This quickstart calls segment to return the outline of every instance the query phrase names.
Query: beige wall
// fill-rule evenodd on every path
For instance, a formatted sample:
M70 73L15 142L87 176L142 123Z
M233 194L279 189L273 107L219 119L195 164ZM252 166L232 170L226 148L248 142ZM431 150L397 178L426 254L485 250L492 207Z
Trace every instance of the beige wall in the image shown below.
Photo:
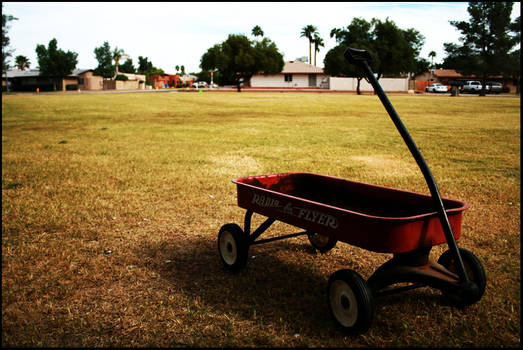
M78 84L78 82L77 78L66 78L62 79L62 88L61 86L62 91L66 91L66 86L71 84L73 85ZM58 90L61 87L57 87Z
M357 88L357 78L351 78L329 77L329 90L350 91L355 91ZM378 81L384 91L408 91L408 84L409 78L380 78ZM360 91L373 91L372 86L363 78L360 83Z
M139 87L139 81L135 80L122 81L120 80L107 80L103 81L103 89L106 90L114 89L117 90L137 90Z
M309 87L309 73L292 73L292 81L290 82L285 81L283 73L273 75L256 75L251 78L251 87L263 87L286 88L305 87ZM320 87L320 85L325 75L321 74L317 74L316 83L316 87Z
M94 77L93 72L86 72L79 77L84 78L84 84L78 87L82 90L102 90L103 88L103 77L99 76L95 76Z

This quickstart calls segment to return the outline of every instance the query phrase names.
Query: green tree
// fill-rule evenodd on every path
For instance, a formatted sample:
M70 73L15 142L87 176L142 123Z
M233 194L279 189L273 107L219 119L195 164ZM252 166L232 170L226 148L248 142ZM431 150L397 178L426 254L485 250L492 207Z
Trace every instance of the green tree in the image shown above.
M181 75L185 75L186 74L185 71L185 66L183 65L180 66Z
M469 21L450 21L451 25L460 31L461 35L459 39L462 44L445 43L444 45L447 56L444 63L448 66L450 65L460 73L467 75L474 74L481 77L482 85L480 96L485 96L487 76L500 74L507 75L511 74L513 61L511 57L511 51L520 41L520 34L519 17L515 22L511 22L510 16L512 11L513 2L470 2L467 9L470 16Z
M150 77L153 75L163 75L165 74L163 70L155 67L153 66L152 62L148 61L147 57L138 56L138 62L137 73L146 75L146 83L150 83Z
M432 65L431 64L427 59L419 57L416 61L416 67L414 71L413 70L414 75L417 75L422 74L427 72Z
M77 61L78 54L70 51L65 52L57 47L57 41L54 37L49 43L47 49L44 45L38 44L36 47L37 58L40 72L40 75L52 77L54 90L56 91L57 80L62 78L71 74L76 67L78 60Z
M176 65L175 68L177 74L180 69L179 65Z
M7 71L10 67L9 59L12 55L13 51L9 46L10 42L10 38L7 35L9 27L9 22L19 19L11 15L5 14L3 10L3 2L2 4L2 74L6 73L6 88L8 88L7 79L8 79L7 75Z
M312 64L312 48L313 36L318 33L317 32L317 28L315 26L311 25L307 25L302 28L301 34L300 32L300 37L306 37L309 41L309 64Z
M334 37L336 41L337 44L341 43L343 41L342 34L343 30L339 28L333 28L330 33L330 37L332 38Z
M114 51L112 53L112 58L115 62L115 74L118 75L119 73L119 61L124 57L128 57L128 54L125 53L123 49L119 49L118 47L115 47Z
M138 56L138 65L137 72L140 74L145 74L148 72L152 71L154 68L152 62L148 61L148 58L146 57Z
M314 64L316 67L316 53L319 52L319 47L324 47L324 42L322 38L316 33L313 38L314 50Z
M373 19L372 22L374 26L373 34L373 45L377 60L376 69L378 79L384 75L391 75L391 76L413 72L416 68L416 60L424 43L424 37L416 30L412 28L405 30L398 28L395 23L387 18L385 22L378 19Z
M428 55L431 59L431 67L434 67L434 65L433 61L436 56L436 52L434 51L430 51Z
M276 74L282 71L284 63L283 57L273 42L267 38L253 44L246 36L230 34L225 41L210 48L202 55L200 66L202 70L211 71L217 70L219 73L220 85L234 83L237 87L238 92L240 92L242 83L247 83L253 75L262 72L266 75L271 74Z
M263 37L264 35L264 33L260 26L256 25L252 30L252 35L256 37L257 38L259 36Z
M344 59L343 54L346 48L351 47L367 50L372 55L373 59L371 66L377 74L377 79L381 78L384 74L393 76L399 74L412 73L418 70L419 64L424 62L418 60L419 53L424 43L424 38L419 32L412 28L405 30L399 28L387 18L385 22L374 18L369 22L362 18L354 18L346 28L334 28L330 35L335 36L339 45L327 53L324 61L325 73L332 75L356 77L358 81L357 90L359 94L360 81L364 78L360 69L350 64Z
M94 69L94 74L101 76L106 79L109 79L113 77L115 73L115 68L112 63L112 55L110 45L106 40L103 45L94 49L94 53L96 58L98 62L98 66Z
M354 18L346 29L340 28L334 28L331 32L331 37L335 35L338 45L328 52L324 60L324 72L332 76L353 77L357 78L357 95L361 94L360 86L361 80L365 78L363 71L354 65L349 63L344 56L344 52L348 47L352 47L367 50L374 57L376 57L373 46L373 37L371 31L372 27L371 23L362 18Z
M133 74L136 73L136 70L134 66L131 58L129 58L121 65L120 65L119 69L121 73L129 73Z
M25 56L21 55L17 55L15 59L16 67L17 65L18 69L23 70L30 67L30 63L29 59Z

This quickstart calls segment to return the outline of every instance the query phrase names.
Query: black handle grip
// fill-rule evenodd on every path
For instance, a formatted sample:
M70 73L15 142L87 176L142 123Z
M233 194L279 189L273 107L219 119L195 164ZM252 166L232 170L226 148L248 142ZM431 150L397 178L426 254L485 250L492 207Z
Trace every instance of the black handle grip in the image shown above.
M349 63L357 65L361 65L363 61L367 62L369 64L373 62L373 59L371 55L365 50L357 49L353 48L349 48L345 50L344 55L345 57Z

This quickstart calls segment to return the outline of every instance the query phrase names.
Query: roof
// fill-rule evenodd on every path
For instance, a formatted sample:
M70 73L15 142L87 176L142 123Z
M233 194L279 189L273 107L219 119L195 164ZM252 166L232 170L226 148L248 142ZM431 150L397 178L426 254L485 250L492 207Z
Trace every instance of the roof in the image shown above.
M448 78L467 79L479 79L478 75L473 74L467 75L463 75L457 72L453 69L443 69L442 68L434 70L434 76L438 77L439 78ZM488 76L488 78L502 78L502 76L500 75L491 75L493 76Z
M438 69L434 71L434 75L440 77L448 77L459 78L463 77L462 75L458 73L453 69Z
M289 62L285 62L285 64L281 73L285 74L288 73L313 73L324 74L323 69L320 68L301 61L287 61Z
M35 77L40 76L40 71L36 69L30 69L28 70L8 70L7 73L7 77L10 78ZM93 70L91 69L74 69L72 73L68 76L77 76L86 72L91 71ZM1 75L5 78L5 73Z

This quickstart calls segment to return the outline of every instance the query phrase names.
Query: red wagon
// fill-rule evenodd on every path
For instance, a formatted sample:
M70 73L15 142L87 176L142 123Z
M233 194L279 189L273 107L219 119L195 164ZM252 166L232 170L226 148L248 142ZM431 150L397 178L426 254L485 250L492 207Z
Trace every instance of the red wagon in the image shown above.
M470 205L461 201L441 198L436 184L429 169L415 144L375 78L368 64L371 60L370 54L362 50L348 49L345 54L348 61L362 67L418 164L427 182L432 196L310 173L292 173L251 176L236 179L238 206L247 210L243 230L235 223L225 224L220 230L218 236L218 249L222 262L227 269L237 271L246 265L250 246L307 234L311 244L321 252L328 252L339 241L377 252L393 253L393 258L378 268L366 282L356 271L346 269L337 271L329 279L327 292L330 310L337 323L350 333L362 333L369 329L375 312L374 299L382 295L425 286L440 289L458 308L480 301L486 287L486 278L482 263L470 251L457 247L456 240L460 237L462 214ZM260 240L256 240L277 220L301 228L303 232ZM432 247L446 242L450 248L435 262L428 257ZM258 228L251 233L251 220L253 212L268 217ZM407 281L407 286L390 288L390 286Z

